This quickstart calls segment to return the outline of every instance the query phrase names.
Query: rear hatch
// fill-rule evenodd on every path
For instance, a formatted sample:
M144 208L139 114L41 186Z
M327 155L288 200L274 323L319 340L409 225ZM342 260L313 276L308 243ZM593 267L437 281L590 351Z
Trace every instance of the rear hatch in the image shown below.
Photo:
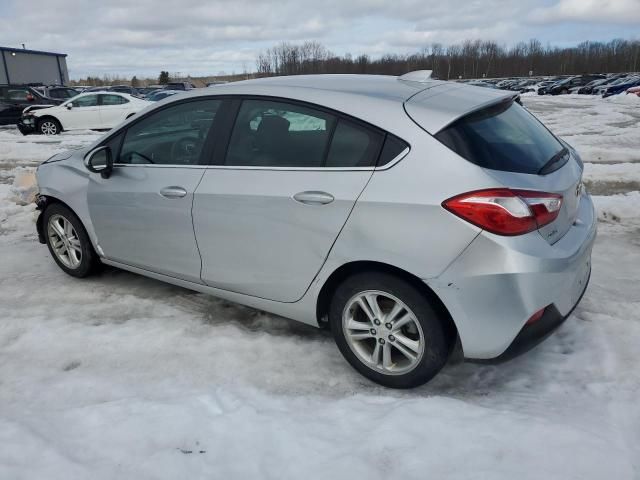
M439 97L424 98L420 103L411 104L412 98L405 106L408 114L420 125L435 136L439 141L470 162L481 167L496 180L497 185L512 189L544 192L563 196L560 209L554 220L538 229L539 233L551 244L559 240L571 227L577 216L582 187L582 163L574 150L556 137L510 95L505 92L500 95L487 96L482 92L472 92L459 89L446 91ZM435 105L439 108L426 124L428 128L422 125L422 119L429 118L429 109ZM461 97L467 100L465 113L459 113ZM447 97L451 97L448 110L440 106L447 104ZM471 97L471 93L478 94L480 98ZM447 110L450 115L447 123L446 116Z

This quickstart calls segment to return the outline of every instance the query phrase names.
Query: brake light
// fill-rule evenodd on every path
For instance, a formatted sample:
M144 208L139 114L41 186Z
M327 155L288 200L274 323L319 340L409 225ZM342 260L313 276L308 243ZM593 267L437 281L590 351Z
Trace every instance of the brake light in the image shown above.
M552 222L557 218L562 204L562 196L558 194L525 190L514 190L503 188L497 188L470 192L453 197L443 202L442 206L450 212L471 223L485 230L499 235L512 236L528 233Z

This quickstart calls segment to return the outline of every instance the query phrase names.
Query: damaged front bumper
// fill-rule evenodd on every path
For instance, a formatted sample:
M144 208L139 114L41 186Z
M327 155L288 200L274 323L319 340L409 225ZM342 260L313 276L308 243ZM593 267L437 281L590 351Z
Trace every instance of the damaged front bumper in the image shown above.
M46 244L46 237L44 232L43 217L44 210L45 210L48 203L47 197L37 194L35 201L36 205L36 209L39 213L36 220L36 228L38 236L38 241L42 244Z
M36 118L33 116L23 116L17 123L18 130L24 135L32 134L36 132Z

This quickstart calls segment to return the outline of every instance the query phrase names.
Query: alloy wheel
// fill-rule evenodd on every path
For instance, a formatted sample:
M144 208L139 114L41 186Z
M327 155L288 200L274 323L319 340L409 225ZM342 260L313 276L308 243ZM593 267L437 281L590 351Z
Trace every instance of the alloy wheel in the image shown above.
M40 127L41 133L45 134L46 135L53 135L57 134L57 125L52 121L47 120L42 123Z
M57 258L62 264L71 269L77 268L82 263L82 252L81 243L77 233L70 221L61 215L55 214L49 219L47 231L50 244Z
M397 375L404 374L414 369L421 361L425 348L425 339L421 325L417 318L405 303L389 293L376 290L368 290L354 295L347 303L342 314L342 327L348 346L364 364L377 371L389 375Z

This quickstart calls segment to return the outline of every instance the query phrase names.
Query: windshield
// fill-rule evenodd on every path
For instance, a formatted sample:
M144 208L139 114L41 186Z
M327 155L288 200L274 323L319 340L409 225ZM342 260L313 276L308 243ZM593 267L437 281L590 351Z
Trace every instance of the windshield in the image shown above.
M566 163L565 148L556 137L552 134L531 114L516 102L507 101L470 114L458 120L435 135L438 140L467 160L481 167L496 170L531 174L548 173L557 169Z

